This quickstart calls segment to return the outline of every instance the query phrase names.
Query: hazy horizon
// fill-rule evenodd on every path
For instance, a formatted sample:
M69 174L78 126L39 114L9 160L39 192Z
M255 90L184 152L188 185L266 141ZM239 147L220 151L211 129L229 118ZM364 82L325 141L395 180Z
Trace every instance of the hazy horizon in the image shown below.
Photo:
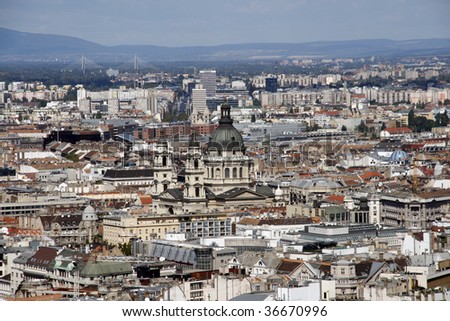
M443 38L450 38L450 22L446 16L450 9L450 2L443 0L381 0L377 1L363 0L283 0L279 1L261 0L240 1L232 0L222 2L211 0L193 0L189 2L171 0L159 1L142 1L94 0L84 3L59 0L17 0L9 3L4 3L0 16L0 27L24 32L71 36L103 45L111 46L122 45L154 45L172 47L199 46L210 46L228 44L257 43L296 43L328 41L363 40L379 39L404 40Z

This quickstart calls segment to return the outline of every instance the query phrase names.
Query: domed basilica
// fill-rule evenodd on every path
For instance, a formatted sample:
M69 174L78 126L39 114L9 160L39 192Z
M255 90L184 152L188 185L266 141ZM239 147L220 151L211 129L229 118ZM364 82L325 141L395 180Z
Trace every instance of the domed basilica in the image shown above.
M260 206L272 206L275 194L268 188L255 186L253 177L254 169L253 159L246 155L246 150L242 136L233 125L233 121L230 115L230 107L227 103L221 106L221 116L218 127L211 136L205 150L201 149L200 142L190 140L185 167L185 182L183 188L167 188L167 185L161 185L161 179L169 179L173 177L170 157L165 159L165 172L158 167L160 155L167 155L162 141L158 147L158 154L155 159L155 184L157 193L154 197L154 210L159 214L174 214L203 212L218 210L229 210Z

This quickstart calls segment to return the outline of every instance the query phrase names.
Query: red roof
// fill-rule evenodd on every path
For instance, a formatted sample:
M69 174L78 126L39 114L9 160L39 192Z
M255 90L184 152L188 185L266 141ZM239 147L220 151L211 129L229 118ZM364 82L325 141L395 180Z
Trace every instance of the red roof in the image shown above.
M41 236L42 234L43 233L39 230L35 229L23 229L12 227L10 228L8 228L9 235L14 236Z
M391 134L401 134L410 133L412 132L410 128L406 127L396 127L392 128L387 128L384 130Z
M383 176L380 172L376 171L367 171L369 172L365 172L359 176L364 180L364 181L369 180L376 177L382 178Z
M143 196L139 196L140 200L142 205L148 205L152 204L152 197L149 195L141 195Z
M344 196L340 195L331 195L325 198L326 203L327 202L338 204L344 204Z

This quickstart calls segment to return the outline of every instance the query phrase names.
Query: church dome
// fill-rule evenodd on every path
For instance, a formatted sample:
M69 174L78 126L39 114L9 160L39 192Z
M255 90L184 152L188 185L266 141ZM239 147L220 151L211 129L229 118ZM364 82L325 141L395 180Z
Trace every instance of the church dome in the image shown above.
M390 163L399 163L405 161L408 157L408 156L405 151L400 150L396 150L398 151L393 152L390 157L389 160Z
M97 214L96 216L95 211L93 207L89 205L84 209L82 220L87 221L94 221L98 219Z
M278 186L274 193L275 194L275 198L277 199L281 199L283 196L283 192L279 185Z
M221 117L219 121L219 125L217 129L212 133L208 146L208 150L212 150L215 149L219 151L223 150L228 151L236 150L245 151L244 142L242 136L239 132L233 125L233 121L230 115L230 106L226 103L221 106Z

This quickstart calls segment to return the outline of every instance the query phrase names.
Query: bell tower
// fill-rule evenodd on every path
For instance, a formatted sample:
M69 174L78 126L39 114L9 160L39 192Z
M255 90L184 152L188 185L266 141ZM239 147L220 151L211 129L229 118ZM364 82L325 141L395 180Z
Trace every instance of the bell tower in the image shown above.
M163 192L169 188L172 182L173 176L171 154L170 156L168 142L163 140L158 140L157 144L154 161L154 179L155 183L154 188L154 194L158 195Z
M199 142L192 140L189 143L185 172L185 193L184 191L185 198L192 199L205 199L204 182L204 166L202 158L202 154Z

